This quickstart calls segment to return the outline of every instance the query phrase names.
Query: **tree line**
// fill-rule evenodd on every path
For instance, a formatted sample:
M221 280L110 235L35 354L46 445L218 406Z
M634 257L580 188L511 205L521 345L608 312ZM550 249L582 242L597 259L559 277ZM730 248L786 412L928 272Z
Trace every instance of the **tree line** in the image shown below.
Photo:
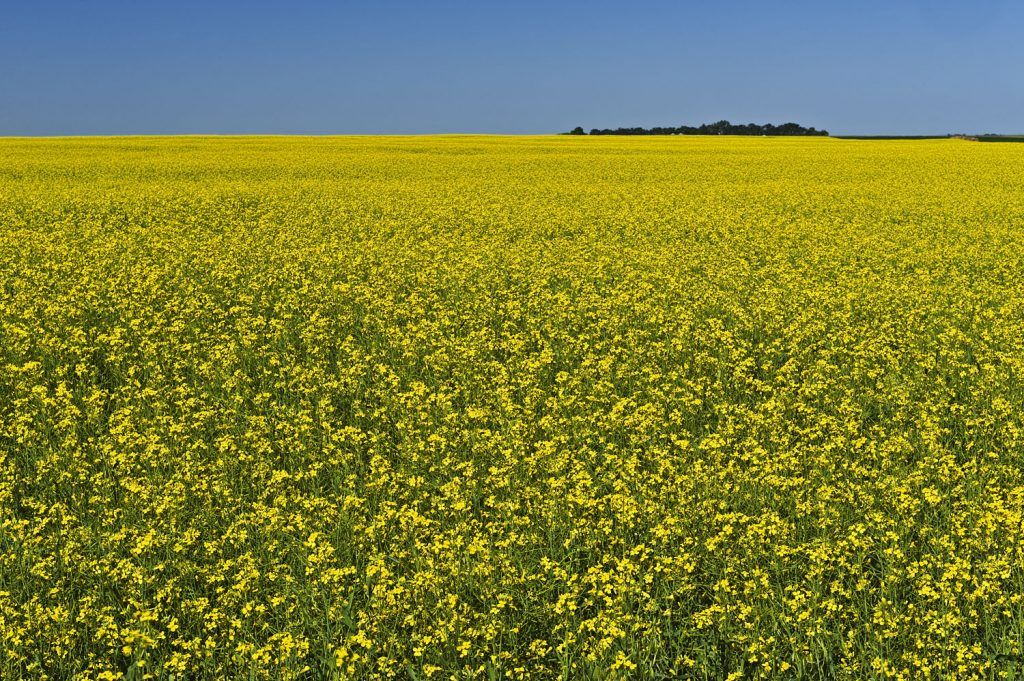
M608 129L592 129L589 135L756 135L779 136L827 136L829 132L789 122L780 125L768 124L733 124L726 120L695 126L661 127L645 128L639 127ZM578 126L567 134L576 135L583 135L587 134L582 127Z

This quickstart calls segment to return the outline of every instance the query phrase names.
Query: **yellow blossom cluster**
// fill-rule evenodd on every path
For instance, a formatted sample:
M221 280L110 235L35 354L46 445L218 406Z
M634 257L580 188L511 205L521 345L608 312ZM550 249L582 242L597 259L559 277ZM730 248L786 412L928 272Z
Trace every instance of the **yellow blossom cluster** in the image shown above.
M770 679L999 679L1024 674L1024 146L948 140L903 142L778 138L103 138L0 141L0 679Z

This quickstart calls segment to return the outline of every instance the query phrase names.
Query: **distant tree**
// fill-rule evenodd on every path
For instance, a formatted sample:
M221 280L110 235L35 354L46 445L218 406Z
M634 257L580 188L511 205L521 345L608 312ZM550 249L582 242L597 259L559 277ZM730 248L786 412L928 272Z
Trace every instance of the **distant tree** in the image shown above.
M828 132L824 130L818 130L813 127L806 128L795 123L788 122L780 125L768 124L733 124L726 120L721 120L710 124L706 123L696 127L684 125L676 127L655 127L648 129L640 127L609 129L594 129L590 130L590 135L741 135L794 136L827 136ZM582 134L574 130L571 134Z
M586 135L585 131L581 126L577 126L567 134L574 135Z

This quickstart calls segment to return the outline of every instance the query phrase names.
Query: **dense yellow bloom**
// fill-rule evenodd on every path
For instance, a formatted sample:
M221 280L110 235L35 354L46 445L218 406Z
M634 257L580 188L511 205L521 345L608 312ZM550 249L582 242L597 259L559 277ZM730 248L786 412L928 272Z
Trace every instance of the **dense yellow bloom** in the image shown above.
M233 138L0 140L0 678L507 678L998 678L1024 669L1024 146L956 141L868 142L821 138Z

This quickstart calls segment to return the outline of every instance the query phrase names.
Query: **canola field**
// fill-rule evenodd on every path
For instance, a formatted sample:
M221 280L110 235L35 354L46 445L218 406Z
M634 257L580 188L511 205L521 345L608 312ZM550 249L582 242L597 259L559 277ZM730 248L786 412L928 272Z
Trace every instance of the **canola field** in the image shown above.
M0 679L998 679L1024 675L1024 147L949 140L901 142L770 138L112 138L0 140Z

